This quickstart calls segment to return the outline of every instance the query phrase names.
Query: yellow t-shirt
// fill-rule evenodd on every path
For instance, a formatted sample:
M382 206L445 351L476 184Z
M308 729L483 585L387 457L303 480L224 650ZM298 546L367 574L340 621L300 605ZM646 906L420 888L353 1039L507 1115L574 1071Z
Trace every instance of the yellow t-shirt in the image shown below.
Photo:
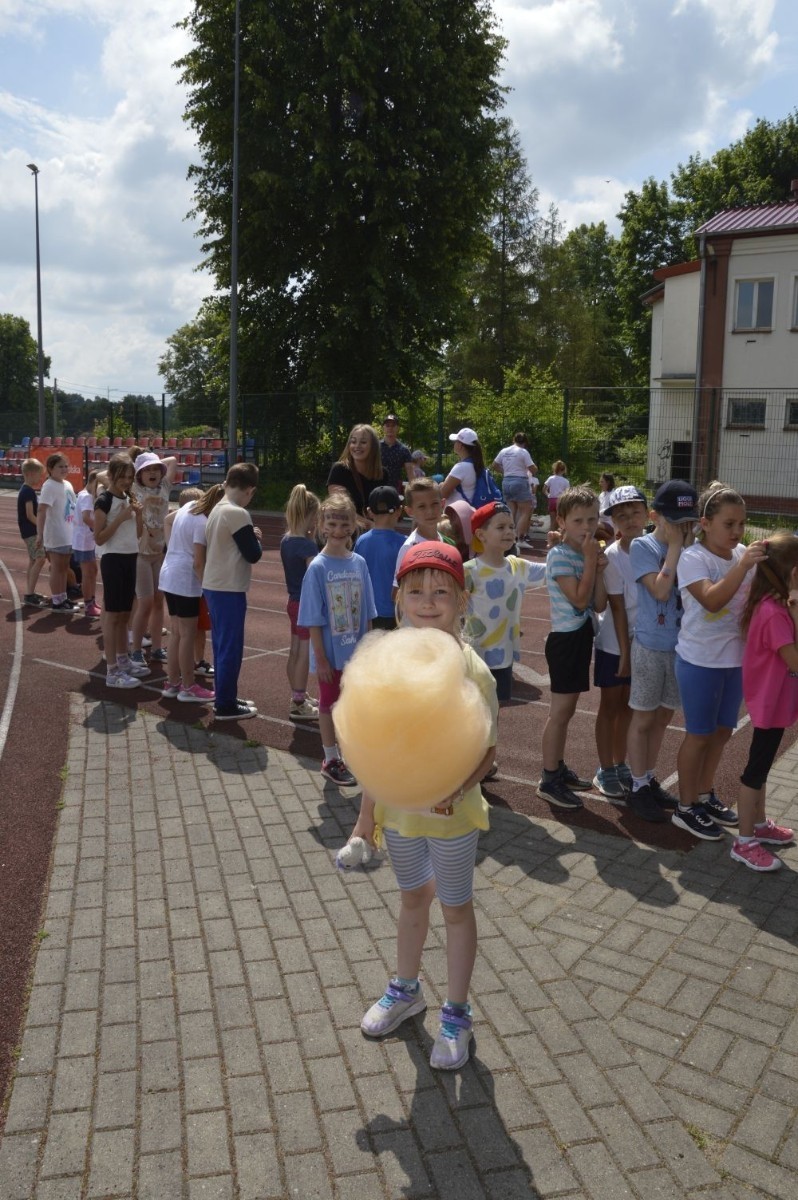
M483 796L478 782L467 791L462 799L454 804L450 815L438 814L432 810L408 811L384 805L376 798L374 815L376 830L376 841L380 844L380 829L386 828L408 837L429 837L449 839L462 836L476 829L485 830L489 829L489 807ZM489 669L470 646L463 645L467 676L477 684L490 710L491 722L489 745L495 746L497 739L498 704L495 681ZM442 742L441 753L446 753L446 747Z

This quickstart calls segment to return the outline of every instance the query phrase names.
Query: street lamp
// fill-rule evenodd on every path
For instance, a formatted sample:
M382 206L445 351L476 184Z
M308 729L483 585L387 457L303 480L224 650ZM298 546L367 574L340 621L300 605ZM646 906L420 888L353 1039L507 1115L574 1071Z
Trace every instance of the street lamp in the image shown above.
M35 187L35 213L36 247L37 310L38 379L38 430L40 438L45 436L45 409L43 373L42 318L40 250L39 229L38 178L39 170L36 164L30 163L26 165L33 175Z

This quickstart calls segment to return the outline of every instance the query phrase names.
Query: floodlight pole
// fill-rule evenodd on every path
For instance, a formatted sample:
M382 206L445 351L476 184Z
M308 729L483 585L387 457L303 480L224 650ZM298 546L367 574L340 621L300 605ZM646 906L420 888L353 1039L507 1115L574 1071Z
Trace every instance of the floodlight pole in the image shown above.
M238 218L239 196L239 128L240 56L240 0L236 0L235 9L234 99L232 184L231 255L230 322L228 456L228 466L233 465L237 458L238 335Z
M35 188L35 215L36 261L37 305L37 339L38 361L38 431L40 439L46 435L44 388L43 375L42 312L39 221L38 190L38 178L39 170L36 164L30 163L26 165L33 175Z

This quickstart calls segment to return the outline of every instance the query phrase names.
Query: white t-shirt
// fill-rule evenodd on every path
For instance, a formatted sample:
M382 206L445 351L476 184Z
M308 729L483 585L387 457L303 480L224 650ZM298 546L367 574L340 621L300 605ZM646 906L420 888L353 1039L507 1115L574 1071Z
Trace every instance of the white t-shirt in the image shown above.
M137 520L133 517L121 522L109 539L97 546L97 557L107 554L138 554ZM95 504L95 521L98 508L106 514L106 527L114 522L122 510L131 505L127 495L119 497L107 489L98 494Z
M528 451L524 447L513 444L500 450L495 457L495 461L505 477L518 476L526 478L529 468L533 465L533 461Z
M43 532L43 542L45 550L67 547L71 547L76 505L76 499L73 487L68 480L60 481L48 477L42 486L39 498L39 505L48 505Z
M475 469L471 460L466 459L458 462L451 468L448 478L455 478L463 490L465 499L470 503L472 501L477 479ZM452 493L455 498L460 498L460 492Z
M564 475L551 475L546 480L544 485L548 490L548 495L552 498L557 498L566 490L570 487L570 482Z
M206 545L206 534L207 516L194 513L192 503L177 510L174 517L165 558L160 570L159 585L161 591L184 597L199 597L202 591L202 584L194 569L194 545Z
M95 541L92 528L83 521L83 513L93 513L94 505L94 497L87 489L83 489L77 494L75 518L73 527L72 542L73 550L86 551L95 549Z
M604 582L608 595L618 595L623 597L627 618L630 640L633 636L638 602L638 588L631 562L629 552L622 549L620 543L616 541L607 547L605 551L608 561L604 574ZM595 639L596 648L610 654L619 655L620 649L612 612L609 606L599 616L599 630Z
M718 612L709 612L689 593L688 586L704 579L713 584L724 578L745 553L745 546L739 545L733 549L731 559L721 558L711 552L702 544L696 544L683 551L678 562L677 577L683 608L682 620L676 647L676 651L680 658L693 665L718 668L742 666L744 644L740 632L740 620L750 586L750 572L728 603Z

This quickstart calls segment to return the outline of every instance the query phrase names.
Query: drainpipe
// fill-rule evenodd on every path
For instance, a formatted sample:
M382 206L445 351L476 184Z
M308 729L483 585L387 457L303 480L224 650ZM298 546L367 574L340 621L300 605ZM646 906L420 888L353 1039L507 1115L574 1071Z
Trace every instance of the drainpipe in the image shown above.
M697 350L695 392L693 422L690 482L693 486L697 486L697 471L702 401L702 359L703 349L707 261L705 234L699 238L700 280L698 319Z

